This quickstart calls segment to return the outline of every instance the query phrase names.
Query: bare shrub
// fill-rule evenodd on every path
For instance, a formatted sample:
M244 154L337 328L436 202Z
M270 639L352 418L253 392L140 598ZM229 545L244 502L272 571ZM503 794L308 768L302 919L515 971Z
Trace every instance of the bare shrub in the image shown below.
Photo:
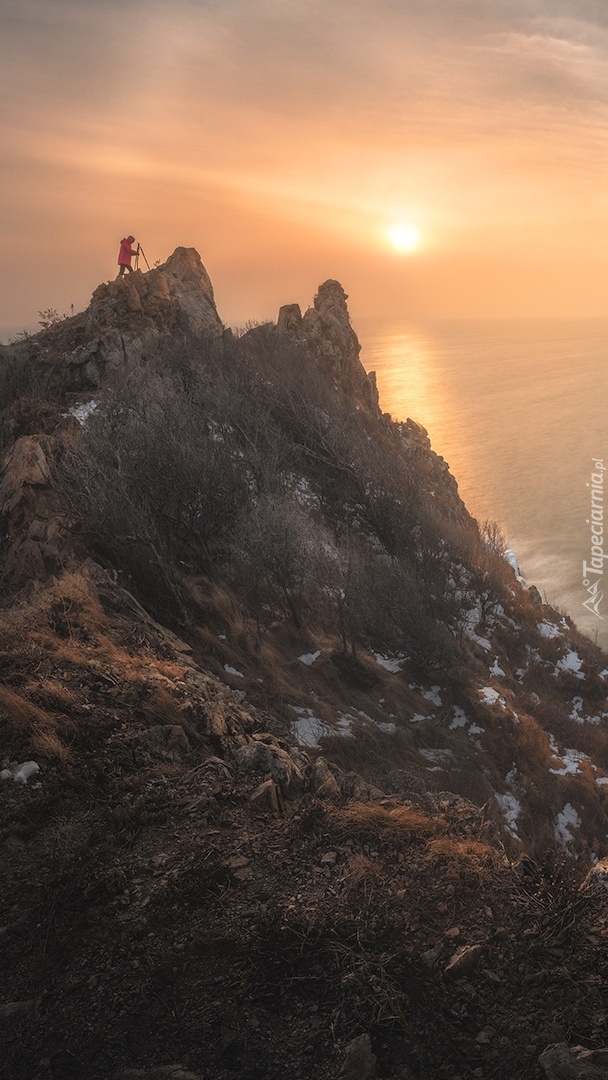
M51 369L44 369L34 354L18 345L6 348L0 347L0 447L6 445L14 436L19 427L20 417L11 415L11 410L39 412L39 402L54 402L62 399L62 390L51 376Z
M500 527L496 521L490 520L485 520L480 527L480 535L482 540L489 549L499 555L503 557L507 548L507 543Z
M279 609L289 616L298 629L305 625L313 604L324 601L323 589L327 580L331 578L336 559L329 532L302 510L296 501L285 492L282 497L275 495L261 497L239 523L234 540L234 554L241 567L242 580L249 600L255 610L259 622L263 621L263 607L267 608L271 615Z
M132 367L109 391L102 408L91 416L79 444L67 450L62 465L63 488L87 538L107 561L124 572L157 613L185 622L186 612L175 568L180 563L196 571L207 570L226 552L231 523L248 496L245 470L230 441L230 432L202 410L198 393L187 394L177 379L142 367Z

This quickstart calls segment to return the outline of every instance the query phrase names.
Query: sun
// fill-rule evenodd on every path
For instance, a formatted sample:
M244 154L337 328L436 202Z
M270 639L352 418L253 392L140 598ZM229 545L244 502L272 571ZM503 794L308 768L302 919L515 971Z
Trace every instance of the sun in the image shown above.
M410 223L399 223L390 227L388 231L388 235L390 242L395 250L400 253L409 254L416 250L420 242L420 234L418 229Z

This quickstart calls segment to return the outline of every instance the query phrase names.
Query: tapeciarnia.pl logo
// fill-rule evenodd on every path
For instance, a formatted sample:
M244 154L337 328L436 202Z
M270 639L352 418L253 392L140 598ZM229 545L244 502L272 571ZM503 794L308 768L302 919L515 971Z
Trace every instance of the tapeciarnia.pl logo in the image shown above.
M603 597L603 589L604 560L608 558L608 553L604 553L604 474L606 467L602 458L592 458L593 469L590 481L586 486L590 489L590 518L585 521L590 527L590 561L583 560L582 571L583 578L582 583L589 595L583 602L582 606L602 620L599 608Z

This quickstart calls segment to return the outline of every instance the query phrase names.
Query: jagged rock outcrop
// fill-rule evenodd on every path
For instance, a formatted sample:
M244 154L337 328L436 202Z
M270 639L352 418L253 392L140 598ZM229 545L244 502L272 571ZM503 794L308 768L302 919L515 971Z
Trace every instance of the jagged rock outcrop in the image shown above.
M66 530L53 495L51 473L56 441L52 437L31 435L18 438L0 463L0 528L3 539L3 554L1 578L10 585L20 585L29 581L42 580L57 569L59 551L66 536Z
M161 339L164 335L177 333L221 338L224 329L216 308L211 281L196 249L178 247L165 263L145 273L138 271L98 287L85 314L88 341L66 355L68 364L84 366L85 374L94 382L98 381L104 368L109 364L120 364L157 350Z
M41 377L47 377L49 367L61 370L61 380L67 389L75 391L99 386L106 369L144 358L158 351L170 336L202 336L220 341L225 330L217 311L211 281L198 253L194 248L178 247L166 262L144 273L138 270L97 287L87 309L74 317L60 320L41 333L9 348L7 352L21 359L39 362Z
M299 342L324 366L328 368L334 378L375 411L379 411L375 372L367 373L359 359L361 345L351 324L347 304L348 296L338 281L330 279L320 285L314 300L314 306L306 311L303 317L298 304L284 305L279 311L277 326L279 332L292 337Z
M90 330L127 332L134 336L147 332L168 332L176 329L194 334L223 335L223 326L216 309L212 284L198 252L192 248L178 247L166 262L145 273L138 271L97 287L86 314Z

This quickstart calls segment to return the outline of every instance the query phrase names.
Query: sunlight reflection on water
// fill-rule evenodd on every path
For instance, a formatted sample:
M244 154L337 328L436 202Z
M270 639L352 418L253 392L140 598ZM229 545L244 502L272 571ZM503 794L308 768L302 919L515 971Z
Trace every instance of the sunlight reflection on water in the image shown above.
M367 370L376 370L381 406L396 419L413 418L428 430L433 449L447 460L466 505L479 520L497 520L519 557L524 576L552 602L568 610L578 625L608 646L608 587L604 604L605 622L583 609L582 562L588 554L589 480L592 456L608 458L608 436L605 419L608 411L608 322L603 320L469 321L407 325L386 321L364 321L356 328L363 346L361 358Z

